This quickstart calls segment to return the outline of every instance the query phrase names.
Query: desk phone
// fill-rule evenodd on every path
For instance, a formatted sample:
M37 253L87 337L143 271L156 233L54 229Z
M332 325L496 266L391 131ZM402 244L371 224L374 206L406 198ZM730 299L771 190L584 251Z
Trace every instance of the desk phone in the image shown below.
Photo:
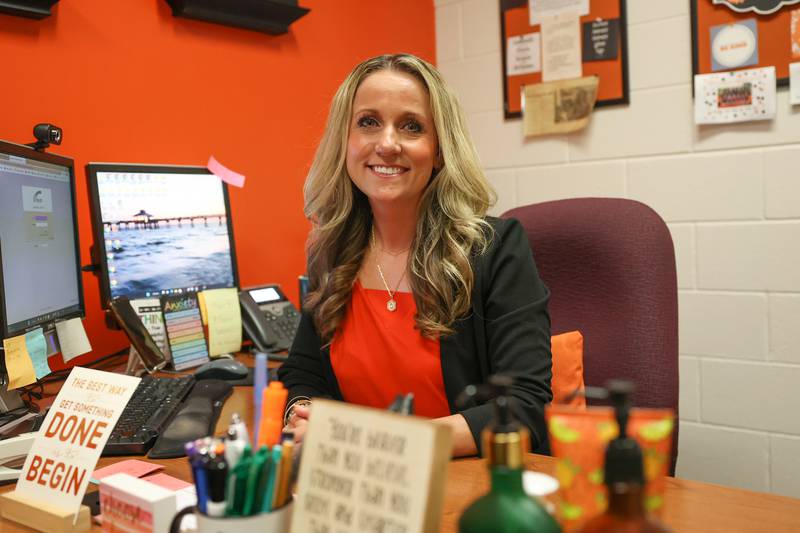
M242 309L242 320L245 332L258 350L266 352L272 352L290 349L300 321L300 314L293 304L288 299L277 284L269 284L264 286L245 288L241 290L239 296Z

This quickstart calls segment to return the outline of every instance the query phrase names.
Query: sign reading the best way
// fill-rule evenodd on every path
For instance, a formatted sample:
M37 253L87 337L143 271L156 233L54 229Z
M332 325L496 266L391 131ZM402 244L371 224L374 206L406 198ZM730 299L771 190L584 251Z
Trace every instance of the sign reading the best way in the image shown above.
M48 503L71 512L79 510L82 498L98 459L120 415L140 381L140 378L84 368L74 367L52 405L39 431L24 464L16 489L16 494Z

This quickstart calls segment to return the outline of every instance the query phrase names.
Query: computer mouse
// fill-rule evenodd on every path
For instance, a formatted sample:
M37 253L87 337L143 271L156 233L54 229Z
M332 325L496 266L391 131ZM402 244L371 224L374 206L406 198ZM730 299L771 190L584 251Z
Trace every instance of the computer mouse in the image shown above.
M232 359L223 358L211 361L199 367L195 372L195 379L200 380L207 379L240 380L246 378L248 374L248 368L242 363Z

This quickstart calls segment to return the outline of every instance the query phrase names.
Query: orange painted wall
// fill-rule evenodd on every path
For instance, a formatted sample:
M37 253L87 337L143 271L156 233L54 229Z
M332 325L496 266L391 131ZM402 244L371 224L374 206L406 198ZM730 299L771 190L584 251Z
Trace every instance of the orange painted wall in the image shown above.
M347 72L360 60L383 53L408 52L435 61L434 10L432 0L299 0L311 12L291 26L288 34L276 36L174 17L165 0L67 0L57 3L51 17L38 21L0 14L0 139L21 143L32 141L32 125L51 121L65 130L63 144L49 151L75 158L82 262L87 265L92 239L84 165L90 161L182 164L204 164L212 153L225 165L248 176L244 189L231 188L231 204L241 284L279 282L296 303L298 275L304 271L304 242L309 226L302 213L302 184L324 125L330 99ZM106 330L100 308L97 280L90 273L83 276L87 313L86 326L94 351L73 361L80 364L127 346L123 333ZM62 367L59 355L50 359L51 367Z

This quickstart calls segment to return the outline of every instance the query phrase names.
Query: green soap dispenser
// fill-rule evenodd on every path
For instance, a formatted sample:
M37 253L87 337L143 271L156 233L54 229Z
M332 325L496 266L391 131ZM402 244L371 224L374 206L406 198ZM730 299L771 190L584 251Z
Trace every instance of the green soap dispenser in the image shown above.
M506 376L496 375L490 377L488 386L468 387L463 394L468 398L485 395L489 390L493 393L495 409L495 420L482 431L482 446L484 457L488 459L491 482L490 491L472 503L460 517L458 525L460 533L553 533L562 531L557 522L536 500L525 493L523 487L524 455L529 449L529 433L513 416L510 406L509 388L513 383L513 379Z

